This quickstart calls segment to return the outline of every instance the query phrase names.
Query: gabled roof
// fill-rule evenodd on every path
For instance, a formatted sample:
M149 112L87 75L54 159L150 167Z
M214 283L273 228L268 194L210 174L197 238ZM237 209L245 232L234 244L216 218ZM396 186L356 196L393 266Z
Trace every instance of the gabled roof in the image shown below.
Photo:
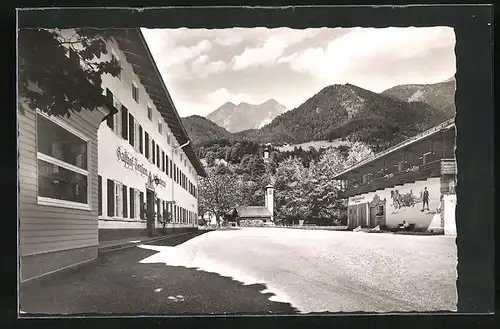
M139 78L141 83L168 125L180 145L184 144L190 140L162 78L142 33L138 27L131 29L113 29L111 33L125 55L127 60L131 65L135 73ZM192 165L200 176L206 177L206 172L191 144L186 145L183 149Z
M372 162L402 149L426 138L428 138L442 131L450 129L454 127L455 123L455 119L451 118L438 125L431 128L400 143L383 151L376 154L371 157L359 162L347 169L333 176L332 179L338 179L342 176L356 169L364 166Z
M236 207L236 209L240 218L254 218L271 217L271 213L269 211L265 206L244 206L242 207Z

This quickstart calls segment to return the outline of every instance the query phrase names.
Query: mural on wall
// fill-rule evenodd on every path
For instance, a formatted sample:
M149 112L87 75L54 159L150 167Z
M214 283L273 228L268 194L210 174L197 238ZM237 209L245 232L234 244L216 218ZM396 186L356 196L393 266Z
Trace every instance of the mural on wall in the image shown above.
M440 183L439 178L430 178L425 181L421 181L405 184L396 188L384 190L382 193L387 193L392 201L387 203L387 208L386 225L389 227L394 227L405 221L411 224L415 224L415 227L421 229L427 229L435 217L440 217L441 200Z

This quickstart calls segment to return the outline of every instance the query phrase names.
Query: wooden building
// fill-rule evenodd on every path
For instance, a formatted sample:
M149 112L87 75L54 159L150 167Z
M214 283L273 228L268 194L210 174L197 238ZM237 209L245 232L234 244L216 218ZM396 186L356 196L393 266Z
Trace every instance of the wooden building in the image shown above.
M430 230L447 234L456 234L455 217L455 206L456 202L455 187L456 182L455 139L455 129L454 118L443 123L367 159L336 175L333 179L342 181L342 189L341 196L348 199L348 224L350 228L360 227L374 227L379 225L383 228L395 228L404 221L419 230Z

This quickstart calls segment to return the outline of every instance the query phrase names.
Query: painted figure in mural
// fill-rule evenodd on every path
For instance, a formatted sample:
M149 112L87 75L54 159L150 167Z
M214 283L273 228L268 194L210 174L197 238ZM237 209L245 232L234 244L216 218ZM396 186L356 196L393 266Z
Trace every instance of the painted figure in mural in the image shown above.
M427 206L427 210L429 210L429 193L426 186L425 188L424 186L424 190L422 194L422 213L425 209L426 204Z
M398 190L391 190L391 197L393 201L393 204L394 208L398 209L402 207L414 207L417 201L417 199L413 193L411 189L409 193L408 193L401 195Z

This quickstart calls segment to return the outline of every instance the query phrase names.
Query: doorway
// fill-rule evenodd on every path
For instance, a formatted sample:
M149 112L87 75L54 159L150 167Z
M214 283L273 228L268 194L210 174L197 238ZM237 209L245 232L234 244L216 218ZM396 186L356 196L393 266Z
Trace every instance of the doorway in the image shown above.
M147 233L148 237L152 237L154 233L155 229L154 210L154 198L155 194L154 191L150 190L151 189L146 189L146 203Z
M370 207L369 227L372 228L376 227L377 221L377 216L376 218L377 212L377 207L373 206L375 207Z

